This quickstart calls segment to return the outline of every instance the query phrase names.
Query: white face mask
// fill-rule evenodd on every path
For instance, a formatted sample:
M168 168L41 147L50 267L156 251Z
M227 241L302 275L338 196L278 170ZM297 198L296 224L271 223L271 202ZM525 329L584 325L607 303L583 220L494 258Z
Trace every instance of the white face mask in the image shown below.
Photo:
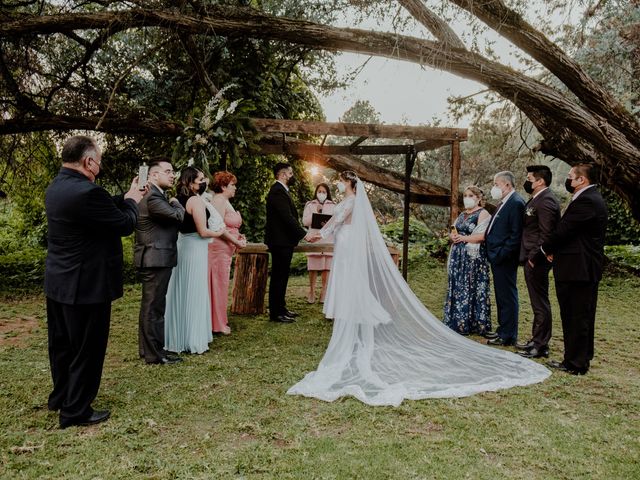
M464 197L463 199L463 203L465 208L468 209L474 208L477 204L476 200L472 197Z
M320 203L324 203L327 197L327 195L328 194L319 192L318 194L317 192L317 199L318 199Z
M502 190L497 186L493 186L491 190L491 195L494 200L501 200L503 195Z
M346 191L346 187L344 183L342 182L338 182L336 186L338 191L341 193L343 193Z

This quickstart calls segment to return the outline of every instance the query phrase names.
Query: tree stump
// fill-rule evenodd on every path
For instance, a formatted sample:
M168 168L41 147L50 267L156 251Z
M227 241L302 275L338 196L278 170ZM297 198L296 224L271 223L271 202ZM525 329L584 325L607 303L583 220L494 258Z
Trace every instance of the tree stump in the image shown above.
M264 244L248 244L245 248L241 249L237 254L235 261L235 265L232 288L232 297L231 312L235 314L262 314L265 310L264 301L267 285L269 256L267 248Z

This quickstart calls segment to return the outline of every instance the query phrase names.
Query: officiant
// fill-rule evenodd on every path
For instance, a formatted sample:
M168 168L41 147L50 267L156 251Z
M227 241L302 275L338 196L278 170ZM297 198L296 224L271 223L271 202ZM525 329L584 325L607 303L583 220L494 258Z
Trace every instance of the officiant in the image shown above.
M318 232L334 212L335 204L332 200L330 190L326 183L320 183L315 187L314 198L305 205L303 216L303 225L308 228L311 234ZM315 293L318 274L320 274L322 281L322 286L320 298L320 302L324 303L329 272L331 268L331 263L333 255L331 252L320 252L316 253L307 253L307 268L309 272L310 287L307 299L309 304L315 303L316 299ZM320 244L333 244L334 240L332 235L326 239L316 243Z

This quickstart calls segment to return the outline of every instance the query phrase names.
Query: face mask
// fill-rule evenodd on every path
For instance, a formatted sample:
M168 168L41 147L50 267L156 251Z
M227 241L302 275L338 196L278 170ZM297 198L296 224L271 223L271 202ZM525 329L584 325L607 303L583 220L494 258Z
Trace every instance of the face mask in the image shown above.
M342 182L338 182L336 186L337 190L341 193L343 193L346 191L346 187L344 183Z
M463 200L464 207L467 209L470 209L475 207L477 203L475 199L471 197L464 197Z
M318 199L320 203L324 203L327 197L327 194L325 193L318 193L317 195L317 199Z
M530 180L526 180L523 185L524 190L529 194L533 193L533 188L532 183Z
M201 195L206 192L207 186L206 182L202 182L199 184L198 193L200 195Z
M290 177L287 183L288 186L292 186L295 185L296 181L296 179L293 175L292 177Z
M491 195L494 200L501 200L503 195L502 192L502 190L497 186L493 186L491 190Z
M569 178L568 177L565 181L565 186L566 190L570 193L574 193L576 188L571 185L573 180Z

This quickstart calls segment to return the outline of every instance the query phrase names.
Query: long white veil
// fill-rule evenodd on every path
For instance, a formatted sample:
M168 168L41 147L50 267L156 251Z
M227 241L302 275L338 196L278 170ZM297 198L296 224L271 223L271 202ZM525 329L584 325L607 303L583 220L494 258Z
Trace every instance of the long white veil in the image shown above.
M309 373L286 392L331 401L348 394L370 405L398 405L405 399L456 397L541 382L551 373L542 365L509 352L482 345L452 331L426 309L403 279L389 254L377 224L363 184L358 179L351 225L338 226L334 259L327 295L335 305L324 310L334 319L333 333L328 347L316 371ZM340 262L347 262L348 268L340 268ZM341 229L349 230L348 235L341 235Z

